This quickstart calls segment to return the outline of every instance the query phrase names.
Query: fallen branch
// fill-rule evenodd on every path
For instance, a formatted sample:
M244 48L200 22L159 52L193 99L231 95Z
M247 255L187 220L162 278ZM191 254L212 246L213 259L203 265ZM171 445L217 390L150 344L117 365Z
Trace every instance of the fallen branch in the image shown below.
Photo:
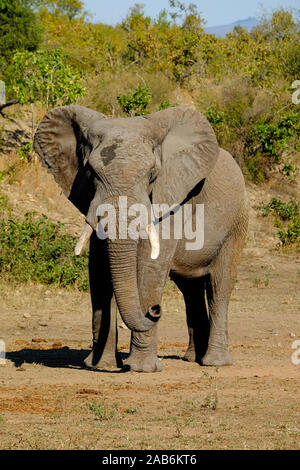
M4 108L11 106L20 102L20 100L18 99L13 99L15 100L11 100L5 103L6 104L1 104L0 107L0 112L1 116L5 118L5 116L2 111L3 111Z

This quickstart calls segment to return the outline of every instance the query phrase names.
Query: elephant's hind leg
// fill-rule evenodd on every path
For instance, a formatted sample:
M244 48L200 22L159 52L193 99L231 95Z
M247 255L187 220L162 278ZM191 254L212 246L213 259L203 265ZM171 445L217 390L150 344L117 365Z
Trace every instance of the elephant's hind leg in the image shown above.
M243 247L247 229L248 219L246 210L241 216L239 221L234 229L223 245L212 267L210 274L209 282L207 282L207 293L210 323L210 333L207 352L202 360L202 364L208 366L216 366L231 365L233 361L228 349L228 333L227 324L228 308L230 296L236 278L237 268L237 264Z
M210 326L205 299L205 277L193 279L174 278L174 281L183 294L186 307L186 313L189 338L189 343L188 348L184 357L184 360L192 362L196 362L200 363L207 350Z
M110 278L107 255L102 242L93 234L90 244L89 271L91 296L93 313L92 327L93 337L93 348L91 352L84 362L87 367L98 369L108 369L118 367L122 367L122 362L117 351L117 307L114 299L112 299L113 291Z

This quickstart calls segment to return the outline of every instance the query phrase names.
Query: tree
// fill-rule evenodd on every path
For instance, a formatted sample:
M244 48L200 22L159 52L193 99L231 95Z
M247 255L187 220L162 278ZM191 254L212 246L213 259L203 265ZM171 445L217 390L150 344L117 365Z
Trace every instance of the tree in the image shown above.
M170 7L176 11L171 11L170 15L175 23L178 18L182 19L182 25L184 29L191 31L196 31L200 30L203 31L203 26L206 22L201 16L196 4L190 2L188 6L186 4L178 0L169 0Z
M8 84L10 88L22 104L40 102L46 104L47 107L54 107L59 103L62 105L68 105L74 103L80 97L84 96L85 92L80 72L68 64L69 59L60 49L52 50L40 50L36 52L18 52L13 56L12 63L8 71L9 80Z
M33 0L31 2L36 9L41 9L46 8L50 13L55 14L59 13L59 14L68 16L70 20L74 19L74 18L84 14L84 3L80 0Z
M16 50L25 51L35 51L40 43L41 41L41 29L34 13L26 0L0 0L0 55L5 58L5 62L9 62L9 59Z
M266 14L263 16L259 25L254 30L259 32L268 40L274 40L272 39L281 40L287 37L289 38L291 35L295 34L299 27L294 20L293 13L289 11L282 8L274 11L271 18L268 18Z

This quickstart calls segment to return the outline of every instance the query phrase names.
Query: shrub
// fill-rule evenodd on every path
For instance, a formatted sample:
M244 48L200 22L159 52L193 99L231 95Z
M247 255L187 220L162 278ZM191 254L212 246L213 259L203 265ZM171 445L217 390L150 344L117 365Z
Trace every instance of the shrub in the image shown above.
M267 216L271 213L275 214L274 225L279 229L276 234L279 238L283 246L290 245L296 245L300 246L300 201L292 200L286 203L282 201L278 198L274 197L268 204L259 206L263 216Z
M59 49L51 50L40 50L36 52L18 52L14 54L11 65L6 72L8 76L8 89L10 94L15 96L20 100L22 104L40 102L46 105L47 108L56 106L59 102L62 105L68 105L74 103L77 99L85 95L85 89L82 83L81 72L70 65L68 56Z
M23 221L18 221L11 219L0 219L0 273L2 277L11 281L23 282L32 281L47 284L53 284L62 287L72 286L84 291L88 290L87 260L88 256L86 250L81 257L74 257L73 250L76 242L75 238L67 234L63 224L59 222L54 223L45 216L37 217L36 213L32 212L26 214Z
M152 95L148 86L140 86L132 93L126 94L121 94L117 96L118 102L123 112L128 115L133 116L144 115L149 114L148 107L152 100Z
M22 161L29 162L31 161L31 155L33 148L33 143L30 141L25 144L19 147L17 152L20 157Z
M291 200L285 204L281 199L274 197L268 204L264 205L260 205L259 208L261 211L263 216L267 216L272 212L283 221L291 220L295 217L299 217L300 206L300 202L295 200Z

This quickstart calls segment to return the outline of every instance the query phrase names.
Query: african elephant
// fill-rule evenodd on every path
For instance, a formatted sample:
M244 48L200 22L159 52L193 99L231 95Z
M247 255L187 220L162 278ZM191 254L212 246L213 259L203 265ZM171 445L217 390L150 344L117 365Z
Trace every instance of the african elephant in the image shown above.
M131 331L130 354L125 364L126 369L148 372L160 371L163 367L157 356L157 323L161 315L160 304L164 286L169 275L184 295L189 336L189 344L184 359L206 365L219 366L233 364L228 348L227 319L228 304L236 273L237 263L244 243L248 224L247 198L243 176L237 164L228 152L219 148L213 129L202 114L190 107L180 106L167 109L145 116L112 119L87 108L75 105L57 108L47 113L38 127L34 141L34 148L43 164L54 177L66 196L86 216L86 226L76 248L77 255L90 237L89 271L93 316L93 348L85 363L90 368L122 367L117 350L116 306L112 306L113 295L124 322ZM96 233L99 220L97 209L101 204L109 202L115 209L117 216L120 210L118 200L126 195L129 204L140 203L148 211L151 222L144 228L148 236L135 239L111 238L100 240ZM176 210L170 210L161 217L154 217L152 208L158 204L166 204L170 207L184 208L188 203L193 208L191 218L195 217L197 205L204 205L204 245L199 249L187 249L185 237L178 239L173 235L169 239L161 237L157 230L166 218L174 224Z

